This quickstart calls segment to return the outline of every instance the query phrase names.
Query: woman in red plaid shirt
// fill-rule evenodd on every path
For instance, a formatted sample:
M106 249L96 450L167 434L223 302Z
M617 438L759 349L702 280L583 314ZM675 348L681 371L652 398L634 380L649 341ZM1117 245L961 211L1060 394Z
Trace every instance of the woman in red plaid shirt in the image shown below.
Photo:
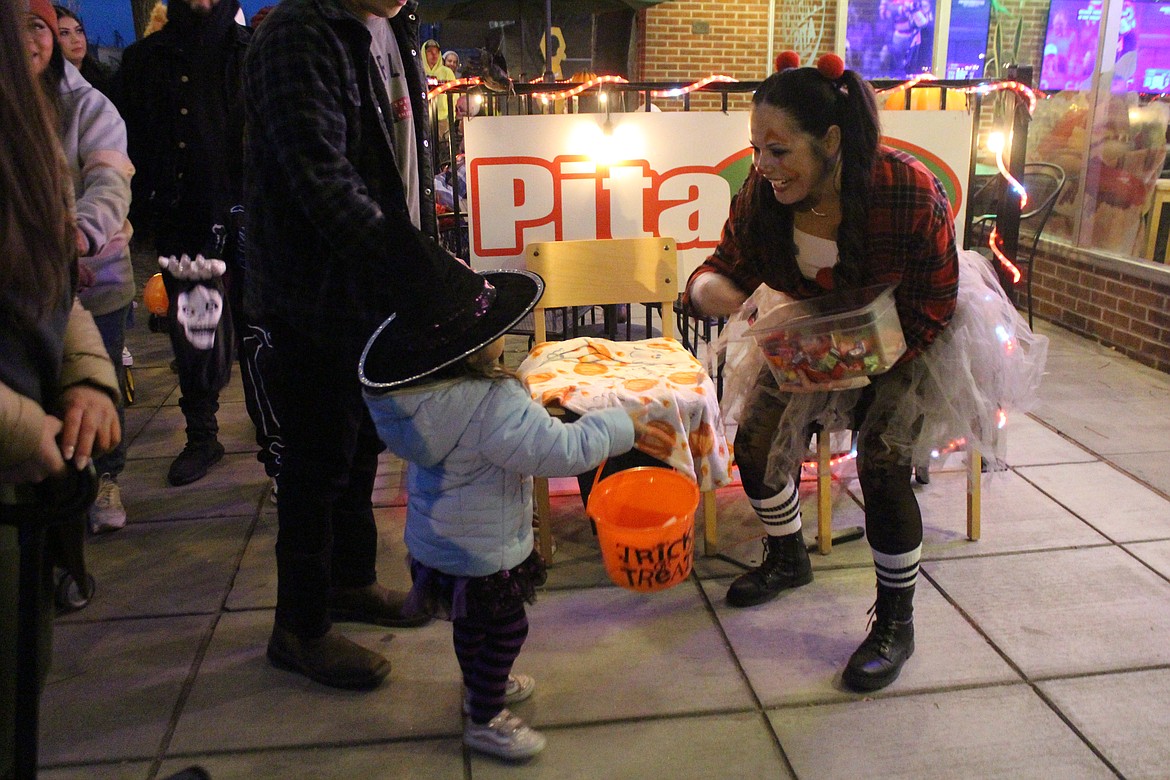
M858 474L865 502L866 530L877 574L876 618L867 638L849 659L842 680L853 690L873 691L891 683L914 650L912 603L923 539L921 513L910 482L915 442L922 430L921 404L914 402L925 380L922 353L950 323L956 307L959 273L954 224L947 197L939 181L912 157L880 145L877 107L871 87L833 55L825 55L815 68L788 67L767 78L753 97L750 126L754 168L734 200L717 249L688 280L687 298L692 310L711 317L735 314L750 296L761 311L781 293L793 299L809 298L840 290L883 284L895 286L896 309L908 348L894 366L859 388L832 391L782 392L767 368L751 376L735 441L735 453L745 492L767 530L764 561L732 583L727 598L733 606L753 606L813 580L802 532L797 478L813 424L851 424L858 432Z

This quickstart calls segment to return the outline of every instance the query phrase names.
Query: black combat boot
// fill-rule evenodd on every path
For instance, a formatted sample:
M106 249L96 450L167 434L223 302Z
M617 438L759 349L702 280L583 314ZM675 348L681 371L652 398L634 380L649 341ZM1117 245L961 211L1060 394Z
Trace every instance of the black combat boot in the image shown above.
M731 606L742 607L760 604L773 598L785 589L794 588L810 583L813 578L811 565L802 534L796 533L779 537L765 536L765 558L759 566L734 580L727 593L727 601Z
M875 616L868 637L850 657L843 674L843 683L854 691L867 692L884 688L897 678L905 662L914 653L913 605L914 587L904 588L890 588L878 584Z

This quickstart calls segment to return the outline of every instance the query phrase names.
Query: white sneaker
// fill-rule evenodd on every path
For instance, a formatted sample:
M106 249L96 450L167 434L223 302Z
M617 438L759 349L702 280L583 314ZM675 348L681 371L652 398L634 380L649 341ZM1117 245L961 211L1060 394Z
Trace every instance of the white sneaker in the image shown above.
M88 517L90 531L95 534L110 532L123 528L126 524L127 516L120 497L120 489L117 483L110 474L101 474L99 486L96 498L89 510Z
M534 678L525 674L511 673L508 677L505 690L504 705L511 705L526 700L533 694L536 684ZM470 714L470 692L464 689L463 708L463 714Z
M546 744L546 739L543 735L531 728L507 709L503 709L499 714L488 723L482 725L469 721L465 726L463 740L464 744L474 750L510 760L530 758L542 751Z

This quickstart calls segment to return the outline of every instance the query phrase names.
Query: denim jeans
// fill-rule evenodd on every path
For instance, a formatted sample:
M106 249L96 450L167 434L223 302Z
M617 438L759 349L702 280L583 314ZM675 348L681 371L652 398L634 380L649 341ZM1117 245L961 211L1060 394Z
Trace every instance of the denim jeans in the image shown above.
M110 359L114 366L120 387L125 387L126 368L123 364L123 350L125 342L125 332L131 306L128 303L125 307L103 315L94 315L94 320ZM110 452L95 459L94 464L98 474L109 474L116 478L124 468L126 460L125 411L124 398L117 405L119 424L123 431L123 436L119 444Z

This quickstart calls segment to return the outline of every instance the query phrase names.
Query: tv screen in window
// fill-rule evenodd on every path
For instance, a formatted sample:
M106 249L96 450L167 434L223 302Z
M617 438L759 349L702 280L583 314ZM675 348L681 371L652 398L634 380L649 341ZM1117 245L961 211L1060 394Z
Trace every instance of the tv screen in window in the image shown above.
M1116 63L1112 88L1114 92L1135 92L1153 94L1170 94L1170 2L1153 0L1126 0L1123 6L1120 24Z
M867 79L906 79L932 70L934 37L934 0L850 0L846 28L846 62L848 67L860 73Z
M1088 0L1051 0L1038 86L1043 90L1090 90L1096 60L1098 32L1102 17L1102 4Z
M945 77L949 79L978 79L984 76L984 64L988 40L991 0L953 0L950 13L950 25L948 37L947 58Z
M1170 93L1170 0L1126 0L1122 6L1114 72L1113 92ZM1050 8L1038 85L1042 90L1089 89L1096 61L1098 32L1102 19L1103 4L1089 0L1052 0Z

